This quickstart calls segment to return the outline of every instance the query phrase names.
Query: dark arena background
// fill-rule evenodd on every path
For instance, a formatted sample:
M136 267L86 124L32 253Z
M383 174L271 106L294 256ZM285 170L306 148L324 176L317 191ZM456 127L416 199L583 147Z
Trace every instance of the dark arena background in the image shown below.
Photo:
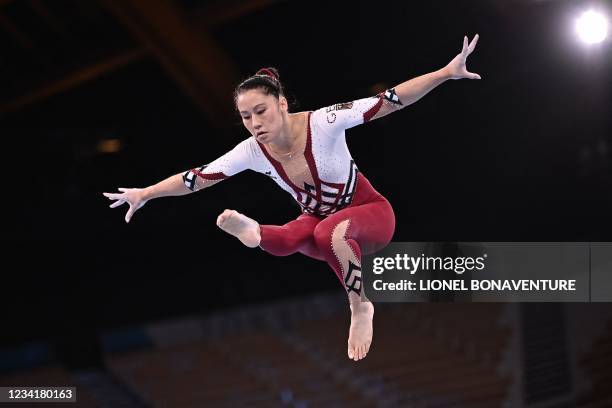
M0 386L74 386L79 407L612 407L612 307L607 303L467 303L444 301L376 304L374 341L368 357L356 363L345 356L350 317L345 293L327 264L302 256L274 257L258 249L249 249L214 225L217 215L229 207L267 224L284 224L300 212L295 202L269 179L248 171L190 196L152 200L125 224L126 205L113 210L101 193L123 187L144 187L182 171L212 161L249 136L232 104L233 87L263 66L277 66L296 112L373 95L410 78L444 67L461 49L463 35L481 34L478 46L468 60L468 69L483 76L481 81L448 81L403 111L347 131L347 142L360 169L393 206L397 220L394 242L526 241L575 242L612 241L612 42L584 45L574 31L575 19L590 7L612 16L611 2L546 0L386 1L175 0L0 0L0 127L3 161L3 221L1 289Z

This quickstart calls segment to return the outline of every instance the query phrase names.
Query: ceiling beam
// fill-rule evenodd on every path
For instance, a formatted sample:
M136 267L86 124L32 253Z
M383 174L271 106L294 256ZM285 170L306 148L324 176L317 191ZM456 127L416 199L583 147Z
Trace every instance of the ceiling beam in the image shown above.
M68 73L64 76L32 89L27 89L18 97L10 101L0 101L0 116L66 91L152 54L182 89L205 111L215 124L223 126L234 116L231 96L233 88L240 78L238 70L210 36L207 28L228 22L261 9L265 9L280 0L257 0L243 1L231 0L191 11L189 16L185 16L171 1L161 0L162 5L150 13L142 9L151 3L144 1L99 0L105 7L111 10L142 44L138 48L117 54ZM29 0L29 6L67 40L71 36L40 0ZM4 19L5 29L18 38L21 34L8 20ZM33 45L25 35L19 41L23 47L32 49ZM0 0L0 7L11 4L15 0ZM159 32L173 35L160 37ZM162 21L168 16L168 21Z
M232 91L240 76L239 70L207 32L192 29L189 20L171 0L157 0L153 2L149 0L100 0L101 4L113 13L118 19L151 53L185 93L206 113L212 124L221 127L227 125L227 121L233 117Z
M79 85L99 77L111 71L127 65L136 60L139 60L146 56L146 52L143 48L122 53L77 70L68 74L64 77L35 89L26 92L22 95L8 102L0 103L0 115L4 115L18 110L28 105L39 102L52 96L69 90Z

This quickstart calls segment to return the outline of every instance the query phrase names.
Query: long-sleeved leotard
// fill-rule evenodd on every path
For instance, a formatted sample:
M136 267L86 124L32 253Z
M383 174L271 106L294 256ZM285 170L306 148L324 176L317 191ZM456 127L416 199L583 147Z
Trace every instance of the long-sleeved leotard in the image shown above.
M275 159L265 146L252 137L241 142L233 149L208 165L186 172L183 176L186 185L191 189L208 186L247 169L253 170L271 177L278 185L293 196L302 209L302 214L297 219L282 226L261 225L261 248L274 255L283 256L299 252L311 257L327 261L347 290L361 294L361 255L377 251L389 243L394 232L395 222L393 211L387 200L374 189L366 178L359 172L346 144L345 130L385 115L403 106L392 89L373 97L334 105L308 113L306 138L303 152L283 163Z

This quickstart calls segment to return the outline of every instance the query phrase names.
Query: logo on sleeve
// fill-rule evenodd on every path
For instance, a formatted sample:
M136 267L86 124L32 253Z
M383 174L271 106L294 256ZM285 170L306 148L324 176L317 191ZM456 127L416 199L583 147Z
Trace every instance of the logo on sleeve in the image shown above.
M337 118L335 113L332 111L346 110L351 109L353 106L353 102L346 102L344 103L340 103L330 106L326 108L327 118L327 122L331 124L335 122L336 118Z
M335 110L347 110L352 108L353 106L353 102L348 102L344 103L340 103L326 107L326 113L329 113Z

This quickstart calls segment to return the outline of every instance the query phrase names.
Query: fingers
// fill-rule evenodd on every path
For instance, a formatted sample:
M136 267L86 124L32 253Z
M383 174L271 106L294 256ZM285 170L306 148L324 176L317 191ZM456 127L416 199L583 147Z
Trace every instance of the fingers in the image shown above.
M108 207L112 208L115 208L125 203L127 201L121 200L117 200L117 201L113 203Z
M470 44L469 43L468 50L468 55L472 53L473 52L475 48L479 38L479 34L476 34L474 38Z
M471 54L474 50L478 42L479 38L479 34L476 34L473 39L469 44L468 41L468 37L464 35L463 48L461 54L461 61L463 64L461 71L464 71L459 74L459 78L476 79L481 79L481 76L479 74L468 72L465 68L465 64L467 56Z
M134 205L126 199L126 191L131 189L125 188L119 188L117 189L123 193L105 193L107 192L101 193L110 200L117 200L111 204L109 208L115 208L127 203L129 204L129 208L126 214L125 219L126 223L129 223L132 217L136 210L142 206L142 204L138 205L139 206Z
M117 196L121 194L119 193L108 193L104 192L103 195L107 197L113 196ZM130 189L126 188L118 188L118 190L124 193L125 192Z
M111 207L109 208L115 208L125 203L126 201L120 197L124 195L123 194L111 193L103 193L104 196L111 200L117 200L109 206Z
M125 191L129 189L121 188L117 189L123 192L121 193L108 193L106 192L102 193L104 196L110 199L115 200L120 199L125 196Z
M467 57L467 56L473 52L475 48L479 38L479 34L476 34L472 41L468 43L468 37L464 35L463 47L461 53L463 55Z
M133 215L136 210L135 206L130 205L130 207L125 217L126 224L127 223L129 223Z
M461 53L467 55L468 47L468 40L467 36L464 36L463 47Z

